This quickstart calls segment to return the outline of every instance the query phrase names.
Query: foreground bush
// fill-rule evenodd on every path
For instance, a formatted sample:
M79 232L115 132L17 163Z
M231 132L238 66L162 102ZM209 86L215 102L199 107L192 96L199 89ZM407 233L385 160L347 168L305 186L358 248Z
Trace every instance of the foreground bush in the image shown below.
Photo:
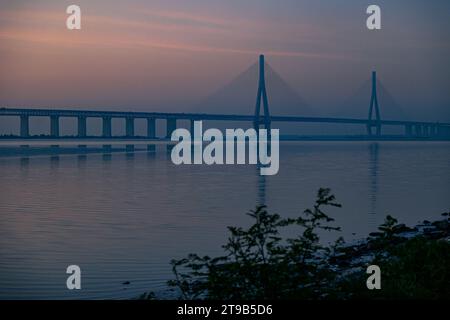
M323 211L328 207L342 207L328 189L319 189L316 201L312 209L307 209L297 217L284 219L277 214L270 214L263 205L248 213L255 222L247 229L236 227L228 227L230 234L228 241L223 247L225 255L217 257L201 256L192 253L183 259L171 261L175 279L168 282L179 293L181 299L217 299L221 300L242 299L361 299L449 298L450 268L449 218L437 222L424 234L418 232L405 238L404 233L418 231L400 224L391 216L387 217L384 224L364 242L348 246L341 237L331 246L322 246L317 232L326 231L339 232L339 227L332 225L334 220ZM368 290L366 286L366 267L372 263L381 267L382 290ZM283 238L279 232L288 226L298 228L298 236L294 238ZM151 294L142 297L153 297Z

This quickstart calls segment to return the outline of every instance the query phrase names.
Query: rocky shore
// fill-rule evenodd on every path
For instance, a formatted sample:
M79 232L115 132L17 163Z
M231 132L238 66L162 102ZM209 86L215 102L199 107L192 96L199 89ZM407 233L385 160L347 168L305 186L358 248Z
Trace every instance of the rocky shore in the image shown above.
M388 234L386 231L388 230L372 232L367 239L359 241L355 244L347 245L337 249L337 252L330 258L330 262L339 269L350 268L361 266L374 259L377 254L386 254L384 251L390 247L396 246L414 238L420 237L426 240L440 240L445 241L450 244L450 213L442 213L443 219L431 222L426 220L414 227L409 227L404 224L394 224Z

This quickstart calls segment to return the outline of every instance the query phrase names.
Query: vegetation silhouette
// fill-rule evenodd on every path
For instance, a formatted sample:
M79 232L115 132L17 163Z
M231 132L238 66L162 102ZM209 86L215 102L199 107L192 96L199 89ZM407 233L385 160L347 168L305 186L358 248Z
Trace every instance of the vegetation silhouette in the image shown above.
M260 205L248 213L254 222L249 228L228 227L230 234L228 241L223 247L225 255L217 257L201 256L190 253L186 258L170 261L175 278L167 283L179 294L179 299L251 300L260 299L306 299L311 300L338 299L449 299L450 266L450 221L448 213L443 213L444 219L432 223L425 221L420 230L416 227L411 229L388 215L384 223L364 241L348 246L340 236L332 245L325 246L320 243L319 231L339 232L340 228L333 225L334 219L325 213L326 207L341 207L330 190L321 188L317 193L317 198L312 209L306 209L297 218L283 218L279 215L269 213L264 205ZM381 268L382 290L369 290L366 286L366 281L369 276L366 272L367 267L374 264ZM299 229L298 237L282 237L282 231L287 227L295 227ZM153 292L140 297L147 299L155 299Z

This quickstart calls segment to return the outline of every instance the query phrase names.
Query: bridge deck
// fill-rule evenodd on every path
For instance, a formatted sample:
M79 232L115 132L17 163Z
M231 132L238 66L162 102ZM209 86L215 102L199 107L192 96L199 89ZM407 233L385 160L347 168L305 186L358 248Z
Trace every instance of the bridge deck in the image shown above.
M255 119L253 115L208 114L198 113L174 113L152 112L117 111L81 110L58 109L0 108L0 116L47 116L70 117L91 117L132 118L145 118L166 119L189 120L207 120L230 121L246 121L251 122ZM322 123L364 124L363 125L376 122L365 119L344 118L324 117L281 116L280 116L270 116L272 122L299 122ZM421 121L380 120L380 125L429 125L450 126L450 123L427 122Z

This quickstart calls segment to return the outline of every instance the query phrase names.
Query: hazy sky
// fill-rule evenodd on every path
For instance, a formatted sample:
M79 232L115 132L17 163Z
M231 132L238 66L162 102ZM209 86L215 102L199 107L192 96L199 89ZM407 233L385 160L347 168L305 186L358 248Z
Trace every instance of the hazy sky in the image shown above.
M124 1L104 0L38 1L2 0L0 4L0 105L32 107L113 108L155 111L189 111L191 106L221 87L256 61L259 53L265 53L269 64L315 109L332 109L353 94L369 78L371 69L376 69L382 82L399 104L414 117L450 121L450 1L416 1L412 0L380 1L221 0L198 0ZM378 4L382 10L382 31L370 31L365 28L366 9L369 4ZM66 7L71 4L80 5L82 12L82 31L70 31L66 29Z

